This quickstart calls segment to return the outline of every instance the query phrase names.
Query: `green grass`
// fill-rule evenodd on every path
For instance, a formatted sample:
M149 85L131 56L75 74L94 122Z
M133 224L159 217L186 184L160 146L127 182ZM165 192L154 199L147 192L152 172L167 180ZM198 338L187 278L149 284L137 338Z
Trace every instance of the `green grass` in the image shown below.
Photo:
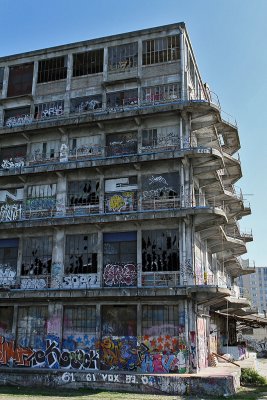
M9 386L0 386L0 400L78 400L183 400L205 400L203 399L212 400L221 400L226 398L224 397L207 397L202 395L198 396L184 396L168 395L138 394L122 392L110 392L101 390L81 389L77 390L62 388L49 388L45 389L37 388L32 388ZM242 387L236 395L228 397L228 399L235 400L256 400L265 398L267 400L267 385L263 386L257 387Z

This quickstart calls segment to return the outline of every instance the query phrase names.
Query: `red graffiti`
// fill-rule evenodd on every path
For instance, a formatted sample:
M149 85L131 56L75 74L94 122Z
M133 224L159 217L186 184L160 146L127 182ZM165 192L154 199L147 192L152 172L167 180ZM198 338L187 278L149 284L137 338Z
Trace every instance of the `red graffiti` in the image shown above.
M6 342L4 337L0 335L0 365L7 365L13 362L14 366L30 366L30 362L29 359L34 353L34 351L29 348L24 348L19 346L15 348L15 344L14 340L10 341L11 342Z

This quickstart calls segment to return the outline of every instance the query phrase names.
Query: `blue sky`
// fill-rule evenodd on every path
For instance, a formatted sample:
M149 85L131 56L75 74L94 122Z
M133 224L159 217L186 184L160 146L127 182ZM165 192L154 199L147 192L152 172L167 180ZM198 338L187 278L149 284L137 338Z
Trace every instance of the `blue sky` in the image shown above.
M203 80L208 83L210 87L219 97L223 110L234 116L238 123L241 146L240 154L243 172L243 177L236 185L242 189L246 201L250 203L252 210L252 215L243 219L240 224L243 231L252 229L255 241L248 245L248 254L244 257L256 262L256 266L267 266L267 241L265 235L265 202L267 198L267 179L265 178L267 158L267 115L265 99L267 95L267 0L114 0L48 0L41 2L30 0L0 0L0 56L34 50L77 41L177 22L184 21L187 26Z

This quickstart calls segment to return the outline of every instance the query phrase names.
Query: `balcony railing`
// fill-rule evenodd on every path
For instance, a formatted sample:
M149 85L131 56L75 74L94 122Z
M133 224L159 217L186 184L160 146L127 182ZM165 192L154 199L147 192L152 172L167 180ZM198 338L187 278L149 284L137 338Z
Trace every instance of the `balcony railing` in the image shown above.
M145 199L142 195L132 191L127 193L124 198L122 191L120 194L114 193L113 198L106 196L103 203L94 202L89 204L81 205L66 206L63 201L58 201L54 198L51 198L51 208L45 208L40 197L40 208L35 203L32 209L29 202L7 203L0 205L0 223L4 223L38 219L49 219L53 218L57 219L62 218L85 217L91 215L106 215L143 212L156 211L165 211L195 208L211 208L211 207L225 211L223 203L215 197L207 201L203 195L192 197L183 195L179 197L157 198Z
M215 275L205 273L196 275L194 273L186 274L182 272L183 266L180 266L180 271L164 271L142 272L142 266L129 263L124 265L108 265L103 268L102 279L99 274L95 273L66 274L61 276L43 275L13 276L12 280L4 280L0 278L0 288L8 290L13 289L29 291L40 291L49 289L60 290L78 290L104 288L164 288L173 289L188 286L194 286L217 287L226 288L227 286L224 279L216 277ZM237 287L233 287L232 296Z
M157 95L155 94L145 99L136 97L131 99L122 99L120 104L111 107L107 105L100 108L92 108L85 111L82 107L81 111L69 113L62 109L60 113L47 114L46 117L38 118L38 115L29 113L27 114L14 115L5 120L1 119L0 122L0 126L10 128L24 127L28 125L35 124L41 125L50 121L59 121L72 118L75 120L81 116L90 114L97 115L129 111L135 109L142 109L149 108L152 106L158 107L170 104L184 104L200 102L214 105L220 110L220 103L218 97L215 93L211 92L210 91L208 96L206 91L197 91L189 89L191 90L180 91L180 94L174 95L167 95L163 94Z

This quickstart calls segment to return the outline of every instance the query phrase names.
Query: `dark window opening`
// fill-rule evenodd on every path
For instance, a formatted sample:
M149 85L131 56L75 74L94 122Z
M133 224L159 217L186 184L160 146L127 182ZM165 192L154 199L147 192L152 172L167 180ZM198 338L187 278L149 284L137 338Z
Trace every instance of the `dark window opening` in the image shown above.
M174 172L170 173L166 173L159 175L160 174L146 175L142 175L142 200L159 199L170 199L177 198L180 193L180 176L179 172Z
M102 95L93 95L91 96L76 98L71 99L70 110L71 113L80 113L89 111L93 111L98 109L102 109Z
M22 146L18 146L3 148L0 151L0 161L1 167L5 169L9 169L13 167L20 167L24 166L25 161L26 157L27 147L26 145L20 145Z
M177 36L172 36L155 39L149 40L143 42L143 65L147 65L171 61L175 61L180 59L180 35L175 35Z
M14 310L12 306L3 306L5 307L0 307L0 335L5 337L5 339L8 339L13 338L12 330L13 320L13 314Z
M0 90L4 89L3 88L4 73L4 67L0 67Z
M34 63L27 63L22 65L14 66L9 68L9 73L8 90L7 95L8 97L24 95L29 94L31 94L32 90L33 68Z
M23 246L23 253L22 260L21 275L25 276L38 275L48 275L51 273L52 255L52 237L44 237L35 238L31 237L24 239Z
M98 50L94 50L82 53L73 54L73 75L74 77L92 74L103 72L103 58L104 50L102 49L96 49Z
M111 71L115 70L119 71L123 71L130 68L135 67L137 66L138 60L138 44L139 43L135 42L134 43L130 43L118 46L110 47L108 50L108 60L109 70Z
M181 98L181 93L180 87L178 83L164 85L148 87L143 88L143 97L142 101L146 103L154 103L168 101L175 101Z
M102 336L124 336L128 337L137 335L137 310L136 306L128 305L127 306L121 305L116 305L112 306L102 306Z
M134 106L138 105L138 93L137 89L133 89L125 91L108 93L107 96L107 108L111 108L125 107Z
M151 129L146 129L142 130L142 146L145 147L157 146L157 129L155 128Z
M114 156L122 154L136 154L137 152L137 132L132 132L130 133L117 134L107 135L106 138L106 152L107 156Z
M62 57L57 57L49 59L39 61L38 68L38 83L42 83L46 82L55 81L59 80L64 79L67 77L67 57L65 56L60 56Z
M88 180L86 181L79 181L69 182L68 187L68 206L72 207L73 206L80 206L99 205L99 181Z
M97 273L97 251L98 241L97 234L91 234L85 235L68 235L66 238L65 265L65 272L70 274L93 273Z
M180 267L179 254L179 238L178 231L174 230L164 231L157 230L153 231L144 231L142 234L142 272L167 271L179 271Z
M104 234L104 240L103 259L104 265L111 264L119 265L132 264L136 265L137 259L137 245L136 232L122 232L120 233L110 233Z
M34 118L37 119L43 119L57 117L64 114L64 100L58 100L54 102L52 102L39 104L35 106Z

